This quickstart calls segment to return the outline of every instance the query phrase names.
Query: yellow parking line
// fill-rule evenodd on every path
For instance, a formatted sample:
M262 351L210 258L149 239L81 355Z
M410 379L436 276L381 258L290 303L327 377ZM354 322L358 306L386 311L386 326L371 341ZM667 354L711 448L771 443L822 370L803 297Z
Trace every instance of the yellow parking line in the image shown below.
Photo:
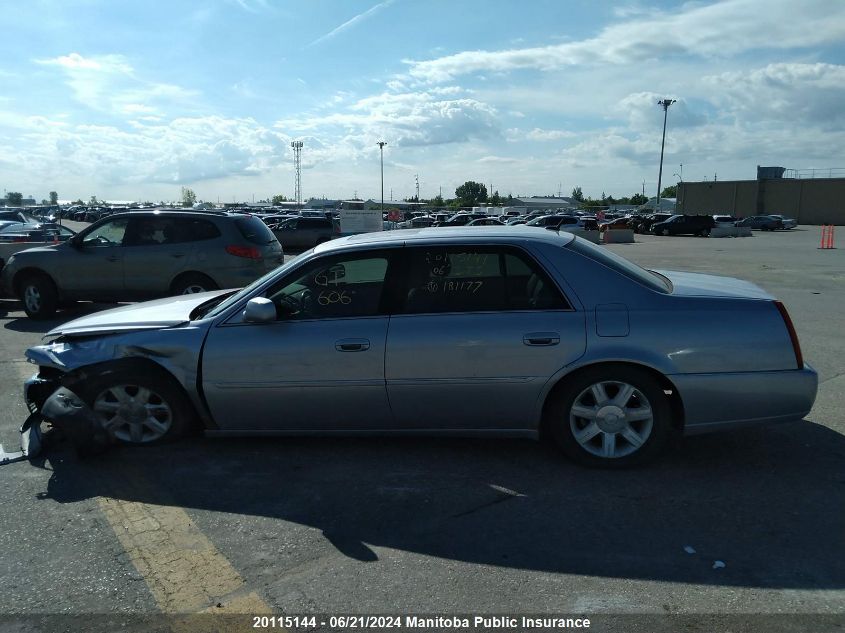
M170 502L164 490L154 489L139 470L128 465L122 468L121 475L109 481L110 496L97 497L96 501L134 566L143 578L161 611L167 614L181 614L212 613L216 615L251 614L272 614L272 609L255 591L249 591L243 578L195 524L185 510ZM175 621L174 631L191 631L197 626L208 627L208 620L195 621L184 619ZM19 363L18 370L23 380L32 375L35 368L27 363ZM163 503L157 504L128 500L154 497Z
M195 613L203 611L218 613L272 613L271 609L257 594L246 592L243 578L194 523L186 511L175 505L163 505L126 500L127 495L136 498L150 497L143 494L148 487L141 472L125 472L126 478L113 483L115 495L97 498L99 506L133 564L148 586L160 610L166 613ZM156 490L154 495L161 500L162 490Z

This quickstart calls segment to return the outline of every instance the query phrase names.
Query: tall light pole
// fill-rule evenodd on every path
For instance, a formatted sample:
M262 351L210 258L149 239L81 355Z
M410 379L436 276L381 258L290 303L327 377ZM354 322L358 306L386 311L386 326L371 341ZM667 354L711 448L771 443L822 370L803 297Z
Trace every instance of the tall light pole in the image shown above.
M664 152L666 127L668 108L677 100L666 98L657 102L664 110L664 115L663 130L661 148L660 162L658 182L657 193L656 211L660 212L660 198L661 192L662 172Z
M380 149L381 178L381 211L383 216L384 210L384 186L383 163L383 147L388 144L382 140L377 143Z
M302 202L301 179L301 153L303 146L303 141L293 141L289 144L293 150L294 154L295 178L295 193L294 195L297 206L301 207Z

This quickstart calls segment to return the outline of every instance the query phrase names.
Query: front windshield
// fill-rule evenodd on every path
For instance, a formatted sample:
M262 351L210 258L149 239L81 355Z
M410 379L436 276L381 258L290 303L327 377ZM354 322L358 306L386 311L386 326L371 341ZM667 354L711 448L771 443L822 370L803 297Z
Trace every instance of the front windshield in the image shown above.
M266 281L291 268L309 256L314 252L314 247L302 253L285 263L280 267L273 270L258 279L234 294L229 296L219 304L213 306L208 312L198 314L193 318L213 318L221 314L231 306L250 294L253 290L259 287Z

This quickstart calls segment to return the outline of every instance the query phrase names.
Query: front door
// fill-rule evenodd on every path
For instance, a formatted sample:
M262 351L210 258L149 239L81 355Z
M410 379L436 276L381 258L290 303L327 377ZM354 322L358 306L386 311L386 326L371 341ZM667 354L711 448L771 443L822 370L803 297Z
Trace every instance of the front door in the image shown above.
M58 281L65 297L73 299L100 300L120 300L124 298L124 279L123 275L124 253L124 241L129 219L124 217L111 219L82 234L80 241L61 247L65 249L61 270L57 271Z
M385 369L388 393L398 428L453 430L522 430L535 428L538 397L551 376L584 353L586 340L584 312L575 311L545 272L526 252L510 247L441 246L407 249L407 284L399 313L391 317Z
M213 416L221 430L294 431L315 431L386 430L393 425L384 379L384 357L389 318L386 313L382 296L392 255L390 251L370 253L327 256L310 262L290 273L263 294L276 305L278 319L274 322L259 324L243 322L242 311L211 329L204 348L202 364L203 389Z

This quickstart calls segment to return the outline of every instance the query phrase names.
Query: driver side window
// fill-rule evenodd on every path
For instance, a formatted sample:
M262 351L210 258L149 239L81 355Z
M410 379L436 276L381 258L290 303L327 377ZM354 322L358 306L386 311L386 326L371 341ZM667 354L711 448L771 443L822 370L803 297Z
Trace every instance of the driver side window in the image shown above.
M387 255L375 257L371 255L364 257L332 257L319 260L270 289L265 296L275 303L278 319L291 320L374 316L378 314L388 267Z
M106 246L115 246L122 245L128 222L128 218L122 218L105 223L84 236L82 244L89 247Z

